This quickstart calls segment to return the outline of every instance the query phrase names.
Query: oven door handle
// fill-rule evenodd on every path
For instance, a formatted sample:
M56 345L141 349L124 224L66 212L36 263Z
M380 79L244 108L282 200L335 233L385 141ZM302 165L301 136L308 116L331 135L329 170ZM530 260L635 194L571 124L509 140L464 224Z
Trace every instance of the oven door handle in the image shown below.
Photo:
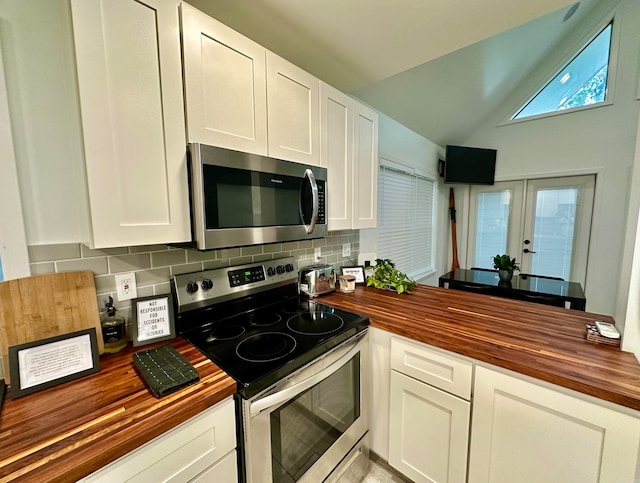
M294 398L301 393L317 384L342 368L361 348L364 343L365 339L361 339L358 343L336 361L312 376L292 386L263 398L256 401L250 404L250 412L251 418L268 408Z
M304 178L308 178L312 193L312 216L309 225L304 225L307 234L311 234L315 227L318 218L319 206L319 196L317 183L313 171L310 169L306 169L304 174Z

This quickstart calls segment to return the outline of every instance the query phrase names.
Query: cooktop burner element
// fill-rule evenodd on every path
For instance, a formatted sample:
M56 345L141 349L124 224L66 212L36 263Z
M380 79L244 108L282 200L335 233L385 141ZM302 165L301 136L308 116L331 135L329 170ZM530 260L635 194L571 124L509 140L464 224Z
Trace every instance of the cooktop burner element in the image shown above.
M287 326L295 333L306 335L317 335L330 334L340 329L344 324L344 320L339 316L326 312L318 311L308 312L291 317L287 322Z
M282 312L289 314L299 314L308 311L310 303L312 303L307 300L300 299L298 300L292 301L286 304L282 308Z
M278 323L282 318L281 316L275 313L267 313L265 314L261 314L251 317L250 322L252 325L263 326L269 326Z
M245 332L245 328L239 325L229 325L225 326L217 327L209 332L209 335L204 339L208 342L211 342L225 340L229 340L237 338Z
M178 332L236 381L239 394L246 398L252 397L361 331L366 330L368 323L367 318L318 303L298 294L297 272L293 270L294 259L288 258L249 265L178 275L173 278L172 289L176 306L176 327Z
M296 341L291 335L275 332L269 332L267 333L260 333L252 336L240 342L236 349L236 353L241 359L252 362L266 362L278 360L290 354L296 348Z

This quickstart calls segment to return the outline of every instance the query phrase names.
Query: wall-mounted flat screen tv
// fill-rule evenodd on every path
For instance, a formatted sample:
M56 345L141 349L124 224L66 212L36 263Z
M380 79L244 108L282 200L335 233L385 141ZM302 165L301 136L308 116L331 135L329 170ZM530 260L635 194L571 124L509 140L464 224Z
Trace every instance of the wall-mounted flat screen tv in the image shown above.
M494 181L497 150L491 149L446 145L446 159L444 165L444 183L459 183L470 184L493 185Z

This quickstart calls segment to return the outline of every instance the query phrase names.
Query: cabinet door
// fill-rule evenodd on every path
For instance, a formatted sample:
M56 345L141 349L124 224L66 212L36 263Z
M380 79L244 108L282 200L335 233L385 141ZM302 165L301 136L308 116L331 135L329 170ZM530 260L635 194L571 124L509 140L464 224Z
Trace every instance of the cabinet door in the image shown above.
M267 52L267 62L268 136L269 156L314 165L320 165L319 147L320 120L319 111L319 80L303 70L271 52Z
M92 224L92 245L97 248L106 247L190 241L189 214L178 9L179 0L71 0L79 93L89 199Z
M353 228L372 228L377 226L378 163L378 117L376 112L356 102L354 108L354 143L353 196Z
M348 229L352 229L353 155L353 100L345 94L326 84L321 81L320 88L321 150L320 148L321 165L328 169L328 227L330 231Z
M141 483L167 481L173 482L190 481L197 476L210 475L220 476L220 479L208 479L204 476L201 481L222 481L231 483L237 481L236 464L236 450L235 412L233 399L229 397L171 430L85 478L80 482L137 482Z
M532 382L522 376L512 376L483 367L476 367L473 420L470 451L469 482L501 482L510 481L525 482L585 483L634 481L640 437L640 419L568 394L544 385Z
M391 371L389 446L389 464L416 482L464 482L466 478L468 437L469 433L470 403L395 371Z
M182 3L184 72L188 142L198 142L263 155L267 155L267 126L265 48L187 4Z

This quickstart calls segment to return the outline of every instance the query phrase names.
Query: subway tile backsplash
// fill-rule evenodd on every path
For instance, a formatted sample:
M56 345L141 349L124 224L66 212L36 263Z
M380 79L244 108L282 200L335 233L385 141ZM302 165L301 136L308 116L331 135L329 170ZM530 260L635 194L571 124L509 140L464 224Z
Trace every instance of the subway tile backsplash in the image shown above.
M205 252L163 245L154 245L100 249L91 249L79 243L29 246L29 252L32 275L59 272L81 270L89 270L94 271L99 310L102 311L109 296L113 297L120 314L124 316L129 324L131 307L131 301L118 301L115 291L115 274L123 272L134 272L136 277L137 293L139 297L170 293L170 279L174 275L207 269L212 269L248 263L258 263L262 261L291 256L296 259L297 269L312 264L315 248L321 248L322 262L332 264L338 269L343 266L356 265L359 249L359 230L347 230L330 232L328 237L322 239L215 250ZM347 258L342 257L342 247L344 243L351 243L351 256Z

